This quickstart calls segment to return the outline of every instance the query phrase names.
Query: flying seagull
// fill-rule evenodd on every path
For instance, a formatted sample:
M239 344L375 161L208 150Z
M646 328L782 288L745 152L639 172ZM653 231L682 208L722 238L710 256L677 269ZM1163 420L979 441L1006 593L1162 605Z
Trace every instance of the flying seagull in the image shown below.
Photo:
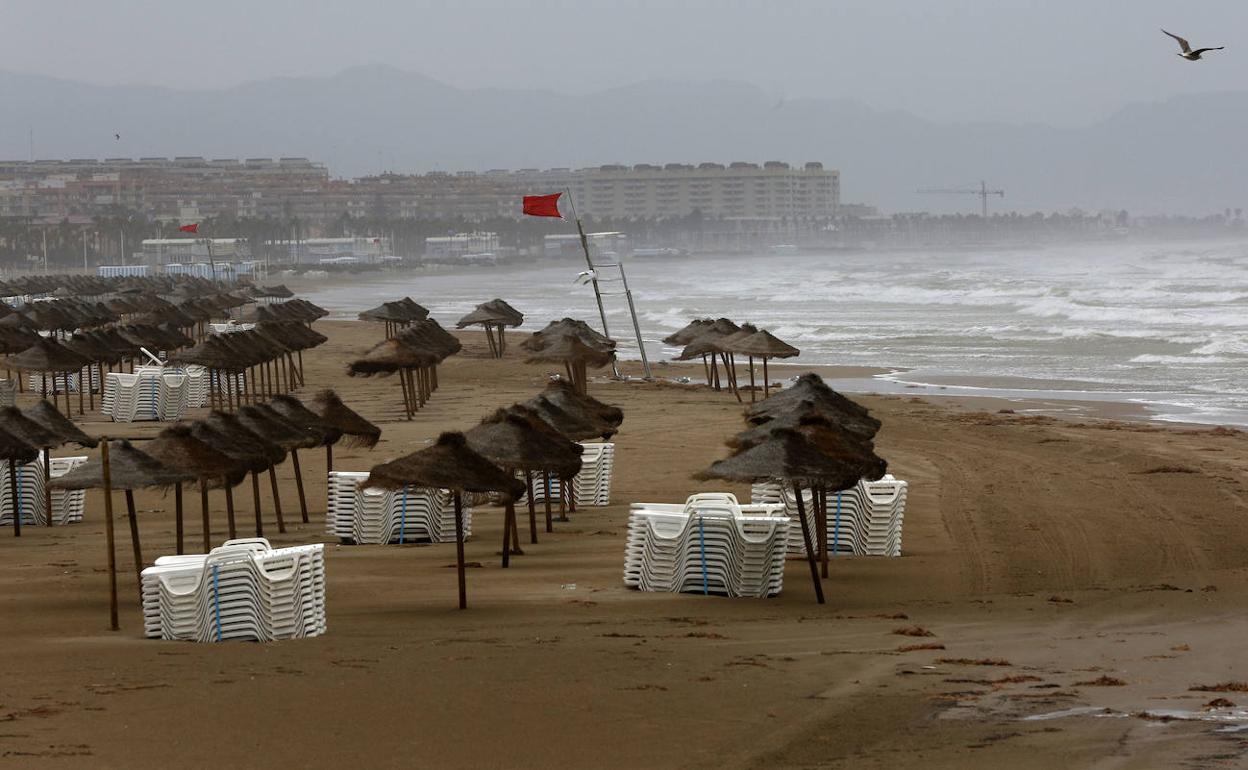
M1193 50L1187 40L1179 36L1162 29L1161 31L1178 42L1182 50L1178 55L1190 61L1196 61L1201 59L1203 54L1210 51L1219 50L1223 50L1224 46L1201 48Z

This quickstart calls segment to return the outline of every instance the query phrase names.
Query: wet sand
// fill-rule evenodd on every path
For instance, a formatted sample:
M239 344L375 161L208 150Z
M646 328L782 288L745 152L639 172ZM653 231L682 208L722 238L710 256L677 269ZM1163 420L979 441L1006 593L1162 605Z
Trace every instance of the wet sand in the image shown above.
M1239 654L1248 626L1247 436L1234 431L1024 413L1016 403L861 397L885 425L876 442L894 474L911 482L901 559L833 558L826 606L816 606L804 563L790 560L783 595L768 601L637 593L620 583L627 511L632 501L680 502L691 492L726 488L748 498L746 487L692 482L690 475L726 453L721 442L741 426L741 408L732 396L699 386L593 381L590 392L625 409L611 507L580 510L502 571L498 562L501 509L478 508L467 547L469 610L455 610L454 546L326 546L329 632L321 638L268 644L200 645L144 640L124 517L117 519L122 631L109 632L101 498L90 493L84 524L0 533L0 768L119 768L237 766L360 767L717 767L989 768L1239 766L1246 761L1242 734L1217 732L1217 723L1142 718L1139 712L1171 709L1196 713L1211 699L1248 700L1243 693L1191 692L1190 687L1248 678ZM441 388L412 422L403 421L397 382L344 377L343 363L382 336L379 325L322 321L329 343L307 356L307 394L329 385L385 430L378 448L335 451L335 468L356 471L423 446L443 430L468 428L493 408L529 397L543 386L549 367L525 365L514 344L506 361L487 359L483 337L466 334L467 350L440 369ZM303 452L312 522L300 524L289 467L280 469L288 534L269 534L276 545L324 541L323 452ZM172 553L172 496L138 492L145 556ZM94 419L86 424L93 434L150 435L161 425L114 425ZM213 493L215 542L225 538L223 501ZM1025 720L1083 706L1112 713ZM188 502L189 542L197 542L198 502ZM239 522L249 521L250 503L241 495Z

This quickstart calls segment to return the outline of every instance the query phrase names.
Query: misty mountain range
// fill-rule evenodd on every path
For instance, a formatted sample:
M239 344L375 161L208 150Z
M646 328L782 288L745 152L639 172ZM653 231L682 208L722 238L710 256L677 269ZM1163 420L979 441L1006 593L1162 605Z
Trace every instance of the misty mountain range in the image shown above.
M779 99L750 84L722 81L693 83L653 81L581 95L544 90L461 89L385 66L368 66L325 77L271 78L221 90L179 90L142 86L99 86L35 75L0 72L0 159L48 158L200 155L208 157L304 156L327 163L333 176L357 176L385 170L401 172L580 166L608 163L784 160L795 163L817 160L842 171L842 201L876 203L887 210L978 211L976 197L916 195L918 187L966 187L983 179L1008 193L995 207L1022 211L1125 208L1134 213L1204 213L1248 205L1248 158L1239 148L1248 141L1248 91L1188 95L1155 103L1129 104L1104 121L1078 128L1057 128L1043 124L943 123L846 99Z

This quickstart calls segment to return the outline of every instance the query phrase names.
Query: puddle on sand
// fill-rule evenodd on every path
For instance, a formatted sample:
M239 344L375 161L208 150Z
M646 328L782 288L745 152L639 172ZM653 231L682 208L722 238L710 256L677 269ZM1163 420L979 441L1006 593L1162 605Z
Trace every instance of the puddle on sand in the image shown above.
M1169 721L1205 722L1223 725L1218 732L1238 732L1248 730L1248 710L1240 709L1214 709L1199 711L1168 709L1149 709L1132 712L1119 711L1102 707L1088 706L1071 708L1031 715L1022 718L1022 721L1044 721L1072 717L1087 716L1103 718L1125 718L1134 717L1163 723Z

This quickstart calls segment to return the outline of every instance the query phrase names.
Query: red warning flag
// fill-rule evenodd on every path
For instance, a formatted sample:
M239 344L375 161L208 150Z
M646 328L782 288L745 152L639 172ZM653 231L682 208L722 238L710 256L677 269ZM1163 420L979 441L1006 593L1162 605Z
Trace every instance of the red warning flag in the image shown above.
M192 224L184 225L179 227L179 232L193 233L198 234L198 223L194 223Z
M545 195L527 195L523 197L523 214L532 216L563 218L557 205L562 193L556 193Z

